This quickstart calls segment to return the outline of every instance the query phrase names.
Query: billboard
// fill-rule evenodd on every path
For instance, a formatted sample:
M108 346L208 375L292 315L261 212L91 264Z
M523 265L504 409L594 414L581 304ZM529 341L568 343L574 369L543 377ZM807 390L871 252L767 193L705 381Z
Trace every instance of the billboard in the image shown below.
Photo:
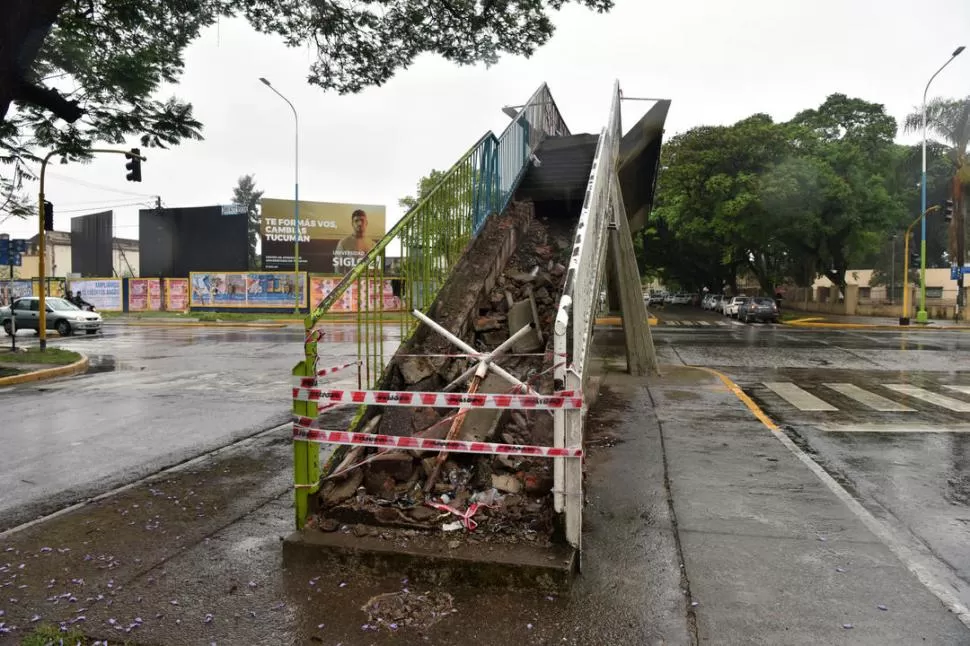
M344 274L359 262L384 235L386 228L386 211L384 206L378 205L331 203L299 201L299 238L300 270L319 273ZM261 199L260 233L262 244L263 268L267 270L293 270L295 231L294 200Z
M112 249L113 231L113 211L105 211L71 218L71 262L72 272L85 276L110 276L114 274Z
M155 278L130 278L128 281L129 292L128 297L128 310L133 312L142 311L160 311L162 307L161 279Z
M24 297L28 297L33 295L33 285L32 280L11 280L0 281L0 306L8 306L13 300Z
M145 209L139 211L140 276L146 277L187 276L190 272L218 269L225 271L248 271L248 216L237 209L216 205L204 207Z
M83 300L92 305L99 311L123 311L123 279L119 278L114 279L94 278L69 278L67 287L76 294L80 294Z
M381 281L370 279L368 287L363 280L353 282L329 309L328 313L336 313L357 312L362 303L369 300L369 310L377 310L383 300L383 310L388 312L399 311L403 310L403 304L399 296L394 293L393 284L393 279L384 279L382 289L377 288ZM341 281L341 277L312 276L310 280L310 295L312 307L318 307L322 302ZM363 295L360 288L363 288Z
M164 278L165 294L165 310L170 311L185 311L189 309L189 279L185 278Z
M242 308L278 308L295 307L297 298L294 289L296 278L294 272L191 272L190 277L190 307ZM307 298L305 274L300 273L299 278L300 308L306 307Z

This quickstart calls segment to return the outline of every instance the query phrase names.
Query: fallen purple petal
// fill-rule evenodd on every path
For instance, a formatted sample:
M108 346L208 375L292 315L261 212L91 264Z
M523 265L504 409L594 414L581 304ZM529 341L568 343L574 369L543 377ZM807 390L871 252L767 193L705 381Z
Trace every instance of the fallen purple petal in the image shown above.
M110 618L109 617L108 622L111 625L115 625L116 623L116 619L112 618Z
M879 610L884 611L888 611L888 607L882 604L878 604L877 607Z
M837 572L842 573L846 572L846 569L842 567L837 567L835 568Z
M212 622L213 620L213 615L208 613L207 613L204 619L204 623L208 624Z
M347 586L347 583L345 582L341 582L339 585L340 588L343 588Z
M252 589L255 589L257 586L256 582L251 580L251 581L248 582L248 586Z
M854 627L853 624L849 623L846 623L841 626L845 629L851 629Z
M32 616L30 620L31 623L34 623L40 620L41 618L41 616L37 614L36 614Z
M46 547L42 547L40 550L41 553L48 553L53 551L52 548L48 547L44 546Z
M398 628L398 624L396 623L392 623L388 626L393 630L397 630Z
M178 600L174 599L170 601L171 606L172 605L175 606L179 605L179 604Z
M528 622L527 627L529 630L533 629L533 624Z

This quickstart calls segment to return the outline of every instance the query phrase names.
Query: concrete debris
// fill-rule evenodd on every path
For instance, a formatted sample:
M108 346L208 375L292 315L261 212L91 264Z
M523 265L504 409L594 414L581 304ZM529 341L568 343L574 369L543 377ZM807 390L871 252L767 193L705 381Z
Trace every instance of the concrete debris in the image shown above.
M492 486L499 491L515 494L521 492L523 485L515 476L504 474L492 474Z
M327 506L332 506L340 503L352 497L363 481L364 475L360 469L353 469L346 477L343 481L337 479L333 480L329 480L324 484L322 492L324 501Z
M403 627L423 631L456 612L453 597L448 593L437 591L429 591L419 594L405 589L399 592L382 594L371 598L361 609L368 615L370 624L393 630Z
M403 377L408 384L415 384L435 374L435 370L432 364L428 360L423 357L405 357L398 366Z

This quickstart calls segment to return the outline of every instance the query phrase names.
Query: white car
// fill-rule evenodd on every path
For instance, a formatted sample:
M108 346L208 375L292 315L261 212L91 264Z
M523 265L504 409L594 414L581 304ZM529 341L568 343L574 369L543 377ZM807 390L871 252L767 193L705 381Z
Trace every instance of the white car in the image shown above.
M736 318L738 314L738 309L740 305L748 300L748 297L736 296L730 299L723 307L723 315Z

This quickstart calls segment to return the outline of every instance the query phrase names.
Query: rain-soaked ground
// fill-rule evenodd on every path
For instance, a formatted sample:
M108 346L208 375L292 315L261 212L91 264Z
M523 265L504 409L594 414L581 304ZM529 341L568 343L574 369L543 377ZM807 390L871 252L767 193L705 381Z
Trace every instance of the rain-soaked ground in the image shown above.
M3 447L0 474L0 530L141 477L223 445L288 421L292 366L300 360L302 333L299 328L271 329L245 328L160 328L107 324L103 335L52 340L52 344L87 354L92 367L85 376L0 389L0 436ZM353 326L327 326L320 367L345 363L356 359L357 345ZM18 335L22 343L37 343L35 334L28 332ZM390 338L385 350L394 351L394 341ZM356 384L356 372L347 377Z
M293 529L291 449L285 429L257 433L286 417L286 375L299 350L299 331L265 331L109 329L106 338L69 340L68 346L114 357L115 370L48 385L59 389L38 392L36 387L0 392L0 406L26 398L19 414L38 430L46 414L61 414L53 398L92 399L106 422L76 424L70 429L102 444L84 455L89 471L123 472L111 454L117 442L127 463L149 471L170 459L153 440L166 428L186 456L243 435L253 435L225 451L151 478L117 494L0 538L0 644L13 641L38 622L81 626L90 637L142 644L583 644L853 644L969 644L970 632L940 598L963 593L965 571L956 547L968 532L949 523L967 515L967 503L945 479L966 473L952 449L969 434L953 433L966 415L887 388L892 385L923 387L928 392L970 402L970 396L943 386L967 384L953 365L969 337L957 332L853 333L731 325L653 328L665 375L645 380L609 373L588 418L582 575L563 594L416 585L400 576L374 576L283 563L279 539ZM894 532L889 539L870 525L757 420L718 379L683 363L720 368L738 382L789 434ZM145 418L134 446L126 423L107 419L122 412L119 391L143 409L162 399L160 414ZM823 384L851 384L910 410L857 412L858 401ZM617 368L623 334L615 329L598 331L597 352L607 370ZM337 364L356 350L350 338L333 334L322 351ZM209 419L206 406L243 407L234 426ZM904 413L923 424L949 425L943 433L899 432ZM71 450L49 442L52 464L71 472ZM898 551L904 532L922 532L924 550ZM89 475L49 473L95 491L104 487ZM836 410L802 410L767 387L766 382L805 408L819 408L804 392ZM831 424L856 424L881 424L884 431L832 429ZM21 455L37 436L19 428L21 461L41 459ZM237 381L235 389L216 388L212 372ZM194 363L200 364L194 377L171 378ZM927 586L941 579L951 586L943 595ZM714 321L697 310L683 310L683 316ZM158 381L139 381L142 364ZM4 496L10 468L0 468ZM160 393L177 392L170 407ZM912 367L922 363L938 366L934 372ZM96 381L127 372L129 379Z
M959 591L965 604L970 604L970 374L970 332L955 330L806 330L779 325L734 325L712 329L708 326L662 328L655 338L662 362L714 367L728 374L784 431L884 523L927 564L946 576L947 585ZM695 309L670 309L665 315L683 321L716 321L722 317Z

